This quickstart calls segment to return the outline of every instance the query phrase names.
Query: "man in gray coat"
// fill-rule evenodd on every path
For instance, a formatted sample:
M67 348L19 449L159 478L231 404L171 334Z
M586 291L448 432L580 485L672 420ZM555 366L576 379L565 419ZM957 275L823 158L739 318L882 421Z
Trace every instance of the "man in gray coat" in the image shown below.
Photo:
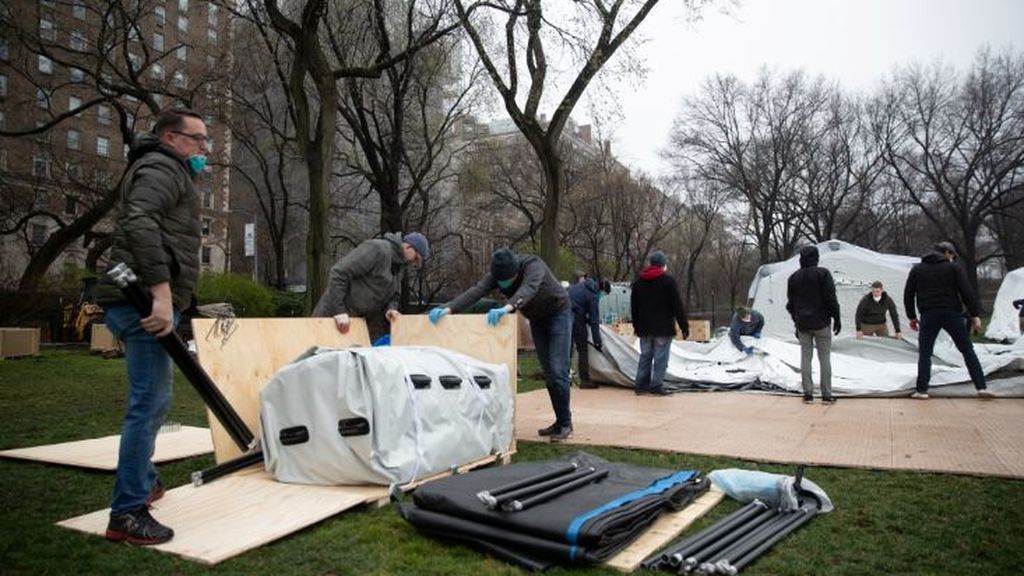
M193 181L204 168L209 140L202 115L186 109L168 109L158 115L152 132L136 136L128 156L129 165L122 182L120 206L112 238L111 264L127 263L153 298L152 313L143 319L105 275L97 284L97 301L105 307L105 325L124 343L129 386L127 406L121 435L116 478L106 539L150 546L171 540L175 532L152 518L147 505L165 494L152 461L156 435L171 403L172 360L157 339L171 333L189 302L198 277L201 230L198 198Z
M382 313L387 322L394 323L399 317L398 304L402 275L407 265L412 264L418 265L429 257L429 242L417 231L403 235L399 233L386 233L383 238L364 241L338 261L330 270L329 286L318 302L313 312L314 317L333 317L340 333L349 332L352 316L367 318L373 340L384 332L380 322Z

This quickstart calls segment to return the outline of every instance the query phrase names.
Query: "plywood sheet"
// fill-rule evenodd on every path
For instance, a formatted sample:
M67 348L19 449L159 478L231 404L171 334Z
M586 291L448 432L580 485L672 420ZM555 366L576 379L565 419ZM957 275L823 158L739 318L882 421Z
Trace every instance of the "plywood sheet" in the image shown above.
M101 470L114 471L117 467L120 436L115 435L98 438L48 445L7 450L0 453L4 457L22 459ZM176 460L208 453L214 450L210 430L206 428L183 426L180 429L158 433L153 461L158 463Z
M629 546L605 562L605 565L623 572L632 572L638 568L644 559L671 542L697 519L703 516L715 506L724 498L724 493L713 486L707 491L682 510L662 515L647 531Z
M386 489L381 487L331 487L276 483L261 467L248 469L200 487L188 485L169 490L163 498L154 503L152 516L175 530L175 538L152 548L207 564L214 564L311 525L345 510L386 496ZM109 508L59 522L59 526L102 536L109 520Z
M924 402L905 398L840 399L835 405L803 405L799 396L736 392L682 393L664 397L636 396L632 390L606 387L572 391L574 434L570 443L615 446L734 457L758 461L882 469L900 469L1024 478L1024 399L979 400L974 398L932 399ZM548 423L548 397L543 390L519 395L516 414L518 439L540 440L535 431Z
M231 320L230 324L212 319L192 319L199 362L254 434L259 435L259 392L277 371L313 346L336 347L369 346L369 335L364 319L353 319L350 331L344 335L339 332L332 318L247 318ZM221 425L210 414L210 422L217 463L240 456L241 452Z

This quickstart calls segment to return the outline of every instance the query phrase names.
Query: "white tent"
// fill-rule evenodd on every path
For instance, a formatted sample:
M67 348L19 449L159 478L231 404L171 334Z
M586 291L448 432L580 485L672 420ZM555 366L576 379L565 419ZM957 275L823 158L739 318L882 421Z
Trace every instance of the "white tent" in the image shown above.
M871 284L877 280L883 283L884 289L896 304L900 317L901 328L906 336L910 332L903 304L903 289L910 270L921 258L879 253L838 240L833 240L817 244L820 255L820 265L830 270L835 282L843 326L841 336L854 336L855 328L854 318L857 306L862 297L870 291ZM764 315L766 324L763 333L782 340L795 341L794 325L786 309L788 277L799 268L799 254L787 260L762 266L758 269L749 291L752 307Z
M985 334L988 338L1001 341L1005 340L1014 341L1021 336L1018 310L1012 307L1012 303L1016 300L1024 299L1024 266L1008 273L1002 281L993 306L991 319Z

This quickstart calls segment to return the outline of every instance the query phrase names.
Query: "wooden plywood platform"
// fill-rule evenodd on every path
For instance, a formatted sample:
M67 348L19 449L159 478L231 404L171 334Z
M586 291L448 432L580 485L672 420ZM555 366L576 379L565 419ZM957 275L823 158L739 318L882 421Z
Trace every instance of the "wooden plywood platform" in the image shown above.
M583 445L604 445L733 457L767 462L796 463L876 469L896 469L1024 478L1024 401L1017 399L978 400L973 398L914 400L907 398L879 399L841 399L833 406L802 404L800 397L735 392L683 393L663 397L637 396L629 389L604 387L571 392L574 434L570 442ZM520 395L516 415L519 440L540 440L535 431L550 422L550 402L544 389Z
M99 438L48 445L7 450L0 452L1 457L31 460L48 463L110 471L116 470L117 466L120 436L114 435ZM209 428L183 426L177 430L158 433L153 461L159 463L181 459L208 453L213 451L213 445Z
M641 536L629 546L608 560L604 564L610 567L623 572L634 572L645 559L674 540L688 527L695 521L707 513L724 498L724 493L713 485L709 490L680 511L664 514Z

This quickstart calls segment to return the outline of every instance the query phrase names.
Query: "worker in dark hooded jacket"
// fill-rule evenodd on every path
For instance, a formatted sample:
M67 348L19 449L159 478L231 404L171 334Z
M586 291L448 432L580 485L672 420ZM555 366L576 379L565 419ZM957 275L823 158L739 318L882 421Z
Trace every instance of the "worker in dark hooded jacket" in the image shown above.
M819 266L819 253L816 246L807 246L800 251L800 269L792 274L788 280L786 308L794 322L801 347L801 378L804 402L813 403L812 359L815 348L818 353L822 402L830 404L835 401L831 387L831 373L830 354L832 335L838 335L841 330L840 308L832 275L826 268Z
M647 266L641 271L638 279L632 283L630 297L631 315L634 331L640 342L641 352L634 387L636 395L665 395L670 393L664 389L663 382L671 350L671 343L676 333L677 323L684 338L689 337L689 326L686 312L679 293L678 285L673 277L667 274L667 258L663 252L655 251L650 255Z
M909 272L904 290L904 302L911 329L920 332L918 342L919 354L916 390L910 397L917 399L928 399L931 370L931 359L936 339L940 330L946 330L961 353L979 398L987 399L994 397L987 389L983 371L973 347L967 327L963 319L963 312L965 307L970 318L973 332L981 333L980 305L962 266L954 261L956 253L953 245L949 242L939 242ZM917 318L918 309L921 315L920 323Z
M402 276L408 264L419 265L429 257L429 243L423 235L415 231L407 234L387 233L383 238L365 240L331 267L328 288L320 298L313 312L313 317L333 317L340 333L348 333L352 316L366 318L371 332L371 339L375 339L384 332L382 318L393 324L400 316L398 305Z
M578 280L568 291L573 313L573 339L577 353L579 381L580 388L597 388L590 379L589 370L589 348L587 330L589 325L594 345L599 352L602 348L602 340L600 330L599 291L597 282L582 274L577 274Z
M538 359L545 375L548 393L555 415L555 423L538 431L538 435L548 437L553 443L568 439L573 432L570 402L569 369L572 344L572 311L567 292L545 263L538 257L531 255L517 255L507 248L500 248L492 254L490 269L477 284L459 295L446 306L435 308L429 312L430 322L436 325L447 314L463 310L471 306L484 296L496 291L507 299L507 304L491 309L487 314L488 325L496 326L506 314L519 311L528 319Z

